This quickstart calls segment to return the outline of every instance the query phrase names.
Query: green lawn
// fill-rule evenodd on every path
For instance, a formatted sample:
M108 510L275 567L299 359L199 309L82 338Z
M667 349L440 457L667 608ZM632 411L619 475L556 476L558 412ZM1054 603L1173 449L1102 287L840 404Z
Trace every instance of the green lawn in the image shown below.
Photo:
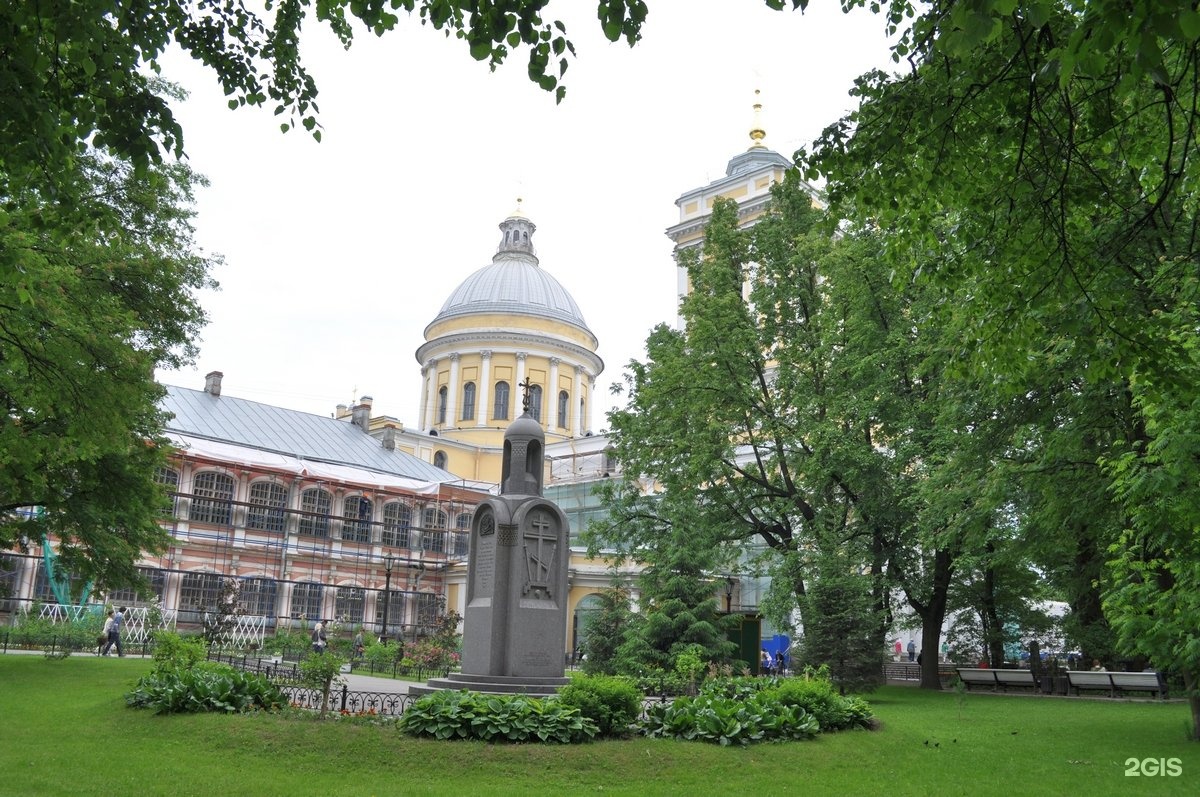
M1200 794L1200 744L1185 741L1187 710L1185 704L971 694L960 707L956 694L890 687L871 697L883 728L824 736L809 742L727 749L705 744L641 739L574 746L517 746L411 740L390 729L274 716L158 716L125 708L122 696L150 662L77 656L61 662L30 655L0 656L0 793L16 795L371 795L476 794L755 795L1035 795ZM1129 758L1177 758L1183 774L1175 777L1127 777Z

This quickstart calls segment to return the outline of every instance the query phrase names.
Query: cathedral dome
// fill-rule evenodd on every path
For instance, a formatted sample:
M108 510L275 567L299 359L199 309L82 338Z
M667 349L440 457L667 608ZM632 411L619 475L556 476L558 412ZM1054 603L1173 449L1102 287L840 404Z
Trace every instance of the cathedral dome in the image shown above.
M501 222L500 228L504 235L491 264L471 274L452 292L427 330L447 320L463 316L498 313L536 316L567 323L591 333L575 300L555 278L540 267L530 241L536 225L518 212Z

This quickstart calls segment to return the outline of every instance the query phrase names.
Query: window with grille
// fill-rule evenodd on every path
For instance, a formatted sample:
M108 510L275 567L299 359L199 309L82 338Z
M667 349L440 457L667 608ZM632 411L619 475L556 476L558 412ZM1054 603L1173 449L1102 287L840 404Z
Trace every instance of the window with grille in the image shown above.
M566 429L569 425L568 411L569 405L569 394L565 391L560 391L558 398L558 426Z
M304 491L301 496L301 515L298 525L298 530L300 534L308 536L329 537L329 516L332 504L332 497L329 492L318 488L311 488Z
M507 420L509 416L509 395L510 391L508 382L500 381L495 384L495 392L493 412L493 419L498 420Z
M455 556L464 557L468 555L469 543L469 535L472 518L472 514L468 512L460 512L456 519L456 525L457 533L454 534L453 543L453 552Z
M232 517L232 502L234 495L234 481L232 477L222 473L207 471L195 475L193 482L193 496L189 518L192 522L216 525L230 525Z
M301 582L293 585L291 600L290 611L292 617L305 619L311 622L315 622L321 618L322 595L322 585L309 582Z
M17 598L20 576L22 570L24 559L10 554L0 554L0 610L9 611L14 611L17 605Z
M438 595L427 593L418 593L416 597L417 615L417 623L422 629L427 631L436 624L440 611L440 601Z
M211 611L216 607L220 594L222 576L214 573L185 573L181 581L179 605L180 619L192 622L198 622L205 611Z
M47 573L45 562L39 559L36 568L33 600L46 603L58 603L58 599ZM79 579L71 576L60 566L56 565L54 570L62 585L68 589L69 602L76 602L81 596L84 585Z
M431 507L424 510L423 519L423 525L424 529L423 536L424 543L423 548L427 551L440 553L445 552L445 531L447 524L447 513Z
M342 539L350 541L364 543L370 543L372 513L373 507L371 500L361 496L351 496L344 499Z
M529 412L532 418L540 422L542 418L542 401L543 393L541 385L531 385L529 392Z
M335 615L342 623L361 624L363 619L365 592L363 588L343 586L337 588L335 604Z
M173 469L159 466L156 470L154 481L163 486L170 501L169 509L164 509L163 514L167 517L176 517L178 508L178 502L179 472Z
M142 605L150 602L152 597L156 597L161 601L165 588L166 571L159 568L137 567L138 572L148 583L151 592L145 595L140 595L132 588L124 588L108 593L107 602L112 604L132 606Z
M475 416L476 392L476 387L474 382L468 382L464 385L463 394L462 420L474 420Z
M274 618L276 611L277 583L274 579L257 577L246 577L241 580L239 596L239 601L243 614Z
M405 622L407 603L405 594L393 588L387 596L387 626L384 633L390 637L400 637ZM380 591L377 598L376 622L382 627L384 619L383 611L385 598L384 591Z
M259 481L250 486L246 524L247 528L275 532L283 532L285 527L288 490L283 485L269 481Z
M410 547L410 537L411 512L408 506L398 501L394 501L385 504L383 508L383 526L382 541L384 545L400 547Z

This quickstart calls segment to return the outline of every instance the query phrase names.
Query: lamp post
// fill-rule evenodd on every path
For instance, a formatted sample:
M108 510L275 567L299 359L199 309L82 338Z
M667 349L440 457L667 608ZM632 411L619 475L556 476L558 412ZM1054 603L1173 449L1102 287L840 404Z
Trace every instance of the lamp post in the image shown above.
M425 568L425 564L423 560L424 550L418 551L418 560L415 562L410 562L409 566L412 571L410 574L410 588L413 595L413 622L412 629L413 637L412 641L415 646L417 640L417 635L420 618L419 613L420 607L419 592L418 592L421 576Z
M380 637L381 642L387 642L388 624L388 615L390 600L390 583L393 565L395 561L395 557L391 555L384 556L385 580L384 601L381 632Z
M732 576L727 576L725 579L725 595L726 605L725 610L727 614L731 613L731 604L735 581Z

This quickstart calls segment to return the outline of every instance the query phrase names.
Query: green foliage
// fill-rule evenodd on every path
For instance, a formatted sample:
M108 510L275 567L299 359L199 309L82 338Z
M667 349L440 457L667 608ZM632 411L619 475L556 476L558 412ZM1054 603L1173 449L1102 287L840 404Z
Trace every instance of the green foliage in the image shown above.
M57 649L80 650L95 649L103 626L103 618L100 614L90 612L82 614L78 619L56 622L52 619L39 616L41 605L34 603L28 612L18 612L15 616L15 621L10 631L10 645L29 647L47 647L52 645Z
M816 719L822 732L835 731L858 727L871 728L873 717L869 704L861 697L841 695L838 688L827 678L806 678L781 679L770 691L776 699L787 705L800 707Z
M300 682L306 687L317 690L321 693L321 704L320 713L323 717L328 710L330 693L333 688L342 684L340 676L343 667L348 660L331 652L327 651L323 653L310 655L299 663Z
M0 91L8 100L0 120L0 150L9 164L48 164L52 173L70 159L83 141L142 166L162 159L163 152L183 155L183 132L155 78L163 50L175 45L214 71L231 108L249 105L272 108L286 131L299 125L319 140L317 85L300 59L301 27L314 22L325 24L345 47L350 47L358 23L378 37L397 27L402 12L416 13L421 22L464 42L471 56L495 68L517 47L528 49L528 78L561 101L565 91L561 81L574 50L562 22L542 19L543 0L503 0L482 5L461 0L394 0L390 3L337 0L267 4L268 15L240 3L195 3L184 0L153 0L149 2L82 0L44 5L6 3L0 11L0 29L7 31L7 44L0 59ZM642 0L604 0L597 9L603 32L610 40L638 41L647 10Z
M403 714L397 726L400 731L413 736L425 736L442 740L463 739L478 739L491 742L539 742L569 744L590 741L599 732L595 722L581 714L579 709L556 699L542 700L520 695L498 697L465 691L457 692L442 691L420 698Z
M589 620L582 632L579 648L584 657L582 663L582 670L589 675L601 674L614 675L621 666L616 656L631 622L632 613L630 609L628 591L617 583L598 594L599 605L596 611L590 613Z
M712 742L724 746L735 744L744 746L754 742L802 740L814 737L819 730L818 722L802 708L783 704L766 691L755 692L739 700L703 691L696 698L681 697L670 703L651 704L647 710L647 719L643 721L642 732L648 736Z
M197 636L184 637L175 632L164 630L154 631L154 645L152 656L155 663L154 673L160 674L191 669L207 659L208 649L206 639Z
M874 599L872 577L858 572L856 562L837 552L828 552L818 560L818 575L810 584L805 600L807 621L799 662L812 666L824 665L842 693L871 691L883 683L884 638L882 634L883 620L878 614Z
M606 737L623 737L628 735L632 726L637 722L644 695L628 678L616 676L590 675L573 677L570 683L559 690L558 699L567 705L577 708L583 716L595 722L600 735Z
M179 713L224 712L229 713L259 709L271 710L283 707L286 703L280 689L263 676L238 670L229 666L207 662L201 662L188 668L157 668L154 672L139 679L133 690L125 696L129 707L151 709L157 714Z
M6 423L0 425L0 449L6 453L0 483L0 548L22 547L48 536L56 540L58 563L67 572L100 590L142 583L134 563L145 554L162 550L169 538L159 522L168 503L153 475L166 461L168 442L161 437L163 418L157 404L164 390L154 380L155 368L181 366L193 356L203 318L195 292L212 284L206 273L214 261L197 250L192 237L192 189L201 180L183 165L155 168L136 175L128 164L82 153L50 175L40 167L14 170L5 156L0 156L0 307L4 308L4 331L0 336L0 399ZM20 506L40 506L37 515L24 518L9 511Z
M392 668L400 659L403 654L403 647L395 642L390 640L385 642L373 641L366 645L364 653L364 658L374 670L386 670Z

